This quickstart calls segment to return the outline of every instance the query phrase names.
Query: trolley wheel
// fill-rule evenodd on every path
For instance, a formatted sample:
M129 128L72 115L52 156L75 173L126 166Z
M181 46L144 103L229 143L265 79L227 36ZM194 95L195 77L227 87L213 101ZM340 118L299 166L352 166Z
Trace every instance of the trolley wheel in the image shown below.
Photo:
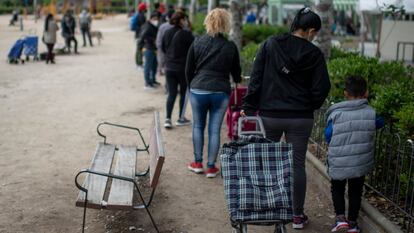
M275 233L287 233L287 231L286 227L282 222L281 224L277 224L275 229Z
M247 224L239 224L237 228L233 228L232 233L247 233Z

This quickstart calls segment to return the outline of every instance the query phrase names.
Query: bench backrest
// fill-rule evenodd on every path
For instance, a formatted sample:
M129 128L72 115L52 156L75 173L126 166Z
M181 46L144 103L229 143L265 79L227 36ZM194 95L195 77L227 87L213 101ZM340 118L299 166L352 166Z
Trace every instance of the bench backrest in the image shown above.
M150 154L150 185L152 189L156 188L161 172L165 157L165 153L161 131L159 113L156 111L154 114L153 121L150 130L149 152Z

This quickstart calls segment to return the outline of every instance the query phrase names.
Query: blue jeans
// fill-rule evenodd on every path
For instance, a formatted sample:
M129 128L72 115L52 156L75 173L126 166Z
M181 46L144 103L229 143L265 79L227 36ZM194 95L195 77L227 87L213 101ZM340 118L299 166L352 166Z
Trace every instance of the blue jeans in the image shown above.
M195 162L199 162L202 163L203 159L204 135L204 131L206 124L207 113L209 114L208 133L208 160L207 167L214 167L220 145L220 134L222 122L229 102L229 94L224 93L198 94L190 92L190 99L193 115L193 125L192 131Z
M148 86L153 86L156 80L155 78L157 69L157 60L155 51L151 50L145 50L144 55L144 71L145 85Z

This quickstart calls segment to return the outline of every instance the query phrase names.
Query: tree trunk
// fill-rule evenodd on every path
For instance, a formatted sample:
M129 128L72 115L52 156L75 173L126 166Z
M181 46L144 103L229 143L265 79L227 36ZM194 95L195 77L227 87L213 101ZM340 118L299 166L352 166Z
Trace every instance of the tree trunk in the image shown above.
M215 7L216 9L216 0L208 0L208 12L212 11Z
M333 0L316 0L315 3L317 14L321 17L322 25L321 29L316 39L319 45L319 47L323 53L326 59L329 59L330 55L331 45L331 27L330 27L332 19L333 7Z
M197 4L197 0L191 0L190 4L189 15L189 19L191 23L193 23L195 18Z
M230 38L236 45L240 53L242 46L242 30L243 18L244 0L230 0L230 11L232 19L231 23Z

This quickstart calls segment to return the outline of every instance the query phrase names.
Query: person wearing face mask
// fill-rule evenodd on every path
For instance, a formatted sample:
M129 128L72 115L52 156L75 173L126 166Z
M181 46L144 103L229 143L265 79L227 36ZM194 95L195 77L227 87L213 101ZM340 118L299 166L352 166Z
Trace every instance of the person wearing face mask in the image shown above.
M159 20L159 12L153 12L150 17L150 19L144 25L142 29L139 37L138 48L143 51L144 59L144 71L145 85L144 89L153 89L161 84L156 81L157 63L156 50L156 40L158 28Z
M183 110L187 87L185 76L185 69L187 54L190 47L194 39L192 32L183 29L187 21L186 16L182 11L178 11L170 18L170 24L174 26L165 32L165 34L162 39L161 49L165 55L165 62L166 78L168 90L168 94L166 106L166 118L164 127L168 129L172 128L171 117L179 86L180 91L179 116L176 122L177 127L191 124L191 121L184 117Z
M294 210L293 229L303 229L305 224L308 223L308 218L304 213L304 204L306 192L306 180L305 161L308 139L311 133L313 125L313 112L322 106L330 90L330 81L324 56L320 49L311 43L321 27L321 20L319 16L308 8L302 8L296 15L291 27L291 33L278 36L272 36L265 41L257 53L251 74L247 93L243 99L242 116L258 113L263 122L267 138L279 142L283 133L287 142L292 144L294 153L293 158L294 171L293 204Z

